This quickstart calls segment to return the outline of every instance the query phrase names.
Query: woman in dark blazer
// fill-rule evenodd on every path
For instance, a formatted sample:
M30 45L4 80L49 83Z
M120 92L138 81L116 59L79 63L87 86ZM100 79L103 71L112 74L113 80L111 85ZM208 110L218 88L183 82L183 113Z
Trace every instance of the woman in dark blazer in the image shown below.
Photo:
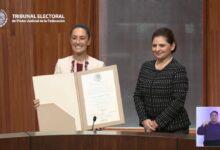
M179 63L176 59L174 59L172 54L176 51L177 45L173 33L170 29L166 28L160 28L153 33L152 38L152 52L156 59L151 61L146 61L142 66L139 75L136 87L134 94L134 100L137 112L139 117L140 125L144 127L147 132L168 132L189 133L189 129L190 121L187 113L184 107L186 96L188 89L188 80L186 70L184 66Z

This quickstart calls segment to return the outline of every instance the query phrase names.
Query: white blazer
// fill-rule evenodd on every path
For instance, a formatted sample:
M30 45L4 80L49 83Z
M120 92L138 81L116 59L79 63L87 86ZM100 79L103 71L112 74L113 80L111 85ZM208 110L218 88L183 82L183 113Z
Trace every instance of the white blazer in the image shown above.
M72 66L73 56L70 56L60 59L59 58L56 64L54 74L70 73L71 73ZM89 70L97 68L104 67L104 62L101 61L94 58L90 56L88 56L88 63L89 63L87 67L88 71Z

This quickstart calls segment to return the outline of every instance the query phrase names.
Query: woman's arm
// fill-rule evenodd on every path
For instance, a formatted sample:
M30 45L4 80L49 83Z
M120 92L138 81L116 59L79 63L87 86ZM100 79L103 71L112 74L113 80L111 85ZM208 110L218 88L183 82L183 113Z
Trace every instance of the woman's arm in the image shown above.
M180 108L184 107L184 103L185 103L186 96L188 89L188 80L186 71L184 67L180 67L182 68L178 68L174 76L173 84L172 89L172 101L168 107L156 118L156 123L158 124L159 128L163 128L164 127L172 120L178 115L178 112Z
M142 79L143 69L143 65L142 65L138 78L134 94L134 101L137 113L139 118L139 122L142 127L143 125L143 121L147 119L148 119L145 112L144 103L144 90L145 92L143 84L141 81L142 80L141 77Z

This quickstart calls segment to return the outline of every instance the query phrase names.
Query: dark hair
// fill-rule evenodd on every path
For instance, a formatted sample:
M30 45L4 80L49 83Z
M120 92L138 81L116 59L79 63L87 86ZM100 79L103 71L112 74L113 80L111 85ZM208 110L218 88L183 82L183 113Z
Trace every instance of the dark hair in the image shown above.
M73 30L77 28L81 28L85 30L88 36L89 39L91 35L89 28L87 28L89 27L84 24L77 24L73 26L70 33L71 34Z
M218 116L218 112L217 111L213 111L209 114L212 115L214 113L216 113Z
M175 47L173 51L171 52L174 53L175 52L177 48L177 44L173 33L172 30L171 30L168 28L163 27L165 28L160 28L155 31L152 36L152 41L153 41L155 37L161 36L165 37L167 42L172 45L173 44L175 44Z

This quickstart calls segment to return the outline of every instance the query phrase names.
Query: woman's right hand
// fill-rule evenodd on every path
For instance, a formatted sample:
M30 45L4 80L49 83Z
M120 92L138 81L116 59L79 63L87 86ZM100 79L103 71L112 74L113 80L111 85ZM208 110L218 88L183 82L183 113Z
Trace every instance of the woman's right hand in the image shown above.
M37 111L37 109L40 105L40 100L39 99L35 99L33 100L34 104L34 107Z

